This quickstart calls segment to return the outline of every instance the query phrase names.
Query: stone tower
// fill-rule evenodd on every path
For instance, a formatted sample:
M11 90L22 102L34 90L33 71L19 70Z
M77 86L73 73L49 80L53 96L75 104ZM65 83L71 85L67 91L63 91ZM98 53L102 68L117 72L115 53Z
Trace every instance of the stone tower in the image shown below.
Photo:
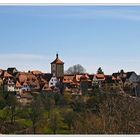
M56 76L58 78L62 78L64 75L64 62L59 59L58 54L57 52L56 57L56 58L51 64L51 74L52 72L53 76Z

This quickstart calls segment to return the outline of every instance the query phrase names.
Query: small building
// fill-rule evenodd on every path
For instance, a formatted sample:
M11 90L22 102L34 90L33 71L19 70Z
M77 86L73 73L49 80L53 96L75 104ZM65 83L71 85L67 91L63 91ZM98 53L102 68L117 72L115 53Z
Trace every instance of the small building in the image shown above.
M21 91L22 85L18 82L20 81L17 81L15 87L16 92L21 93Z
M98 85L100 88L102 85L102 84L105 80L105 75L103 74L94 74L92 81L92 85Z
M126 82L132 83L136 83L138 80L138 75L134 72L127 72L126 75Z
M49 82L49 87L55 87L58 81L58 79L54 76L52 77L51 78Z
M123 83L128 85L129 84L136 83L138 80L138 75L133 71L129 72L125 72L121 71L122 72L114 73L113 72L112 76L117 79L122 81Z
M6 71L4 71L3 78L6 79L12 79L14 77Z
M17 75L18 71L15 67L10 67L12 68L8 68L7 71L8 73L14 76L15 76L16 73Z
M40 85L38 80L36 79L35 81L31 80L28 81L28 84L32 92L33 91L36 92L34 91L39 92L40 90Z
M28 92L29 94L31 92L31 88L30 87L27 83L28 82L24 82L22 88L21 89L22 91L20 92L24 93Z
M91 80L90 80L88 75L87 74L83 74L80 78L80 89L82 94L88 93L88 90L91 86Z
M49 83L47 82L46 82L43 87L42 90L43 91L48 92L52 91L51 87L49 87Z
M14 84L13 80L9 79L5 82L4 87L5 92L6 91L13 92L15 91L15 82Z
M74 75L72 74L66 74L68 75L64 75L63 79L63 83L67 89L68 91L71 87L72 89L73 78L74 80ZM66 90L66 89L65 88L65 90Z
M80 78L81 78L83 74L76 74L73 79L72 85L73 85L78 88L80 87Z
M43 81L46 82L46 81L49 82L53 75L54 74L49 73L45 73L43 74L42 74L40 78L42 82Z

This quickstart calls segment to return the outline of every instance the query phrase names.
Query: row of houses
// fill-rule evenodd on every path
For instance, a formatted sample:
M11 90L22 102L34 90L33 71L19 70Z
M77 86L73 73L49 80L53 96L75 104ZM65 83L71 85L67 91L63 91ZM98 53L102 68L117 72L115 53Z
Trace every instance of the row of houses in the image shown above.
M82 74L65 74L64 71L64 63L63 61L59 59L58 54L56 54L56 58L51 64L51 73L43 73L40 71L36 70L34 71L22 72L13 67L6 70L4 70L0 69L0 86L3 91L13 92L16 93L16 96L19 101L23 104L25 104L30 103L33 99L32 94L35 93L40 94L41 92L50 93L64 93L68 92L72 94L81 95L87 92L91 92L92 94L94 89L97 88L102 91L102 89L112 90L117 89L118 91L116 92L120 92L123 93L128 92L132 93L136 96L140 96L140 76L138 75L134 72L124 72L122 69L120 72L114 73L111 75L105 75L104 73L100 72L93 74L84 73Z
M104 87L104 86L108 85L113 88L117 87L118 85L123 90L126 86L130 86L134 88L135 93L139 95L139 91L140 77L134 72L123 72L123 71L116 73L111 74L113 75L97 74L90 74L86 73L82 74L64 74L63 78L59 79L57 77L50 73L43 73L39 71L37 71L19 72L16 68L9 68L6 70L0 70L0 85L4 87L2 88L6 91L9 91L18 93L20 94L34 92L42 92L40 91L49 92L54 92L59 91L59 84L62 83L65 91L70 92L74 94L75 92L81 94L81 89L83 85L87 84L87 88L90 90L91 89L96 85L100 88Z
M19 71L14 72L16 68L12 68L10 69L14 71L12 73L7 70L0 70L1 71L0 76L0 83L1 87L3 84L5 92L6 91L8 91L15 92L13 91L20 92L27 92L34 91L47 90L47 88L55 86L55 85L57 81L56 77L53 77L52 74L46 73L48 74L45 74L39 71L35 71L21 72L17 72Z

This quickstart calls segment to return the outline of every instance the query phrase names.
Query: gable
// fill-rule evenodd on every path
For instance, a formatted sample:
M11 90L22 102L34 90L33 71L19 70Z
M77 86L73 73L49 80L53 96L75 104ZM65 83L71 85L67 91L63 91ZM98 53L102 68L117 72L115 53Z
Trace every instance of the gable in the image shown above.
M132 82L137 82L138 81L138 77L136 73L132 73L130 77L129 76L129 81Z

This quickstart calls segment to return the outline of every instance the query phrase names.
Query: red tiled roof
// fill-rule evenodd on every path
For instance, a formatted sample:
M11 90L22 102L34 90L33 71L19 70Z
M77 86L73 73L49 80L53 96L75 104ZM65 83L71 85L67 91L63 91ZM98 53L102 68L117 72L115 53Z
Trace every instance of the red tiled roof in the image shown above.
M58 54L56 54L56 59L50 64L63 64L65 63L58 58Z
M37 75L43 74L41 73L43 72L36 70L32 71L32 74Z
M89 79L89 76L86 74L85 74L81 76L80 79L87 80Z
M99 79L104 79L105 78L104 74L96 74L96 77Z
M112 80L116 80L117 79L113 76L112 75Z
M23 86L27 86L29 85L25 82L24 81Z
M17 81L16 84L17 89L18 88L22 87L20 83Z
M74 79L74 75L64 75L63 82L66 83L72 83L73 79Z
M70 79L63 79L63 83L72 83L72 80Z
M27 81L33 80L33 81L37 80L37 77L31 73L28 73L27 76Z
M4 77L14 77L6 71L4 73Z
M63 60L62 62L59 58L57 58L50 64L64 64Z
M46 91L50 91L53 90L49 87L48 83L45 83L45 84L42 89L42 90Z
M19 78L18 76L20 84L22 82L23 82L27 81L27 77L25 73L20 73Z
M75 78L76 81L80 81L80 79L82 75L76 75Z

